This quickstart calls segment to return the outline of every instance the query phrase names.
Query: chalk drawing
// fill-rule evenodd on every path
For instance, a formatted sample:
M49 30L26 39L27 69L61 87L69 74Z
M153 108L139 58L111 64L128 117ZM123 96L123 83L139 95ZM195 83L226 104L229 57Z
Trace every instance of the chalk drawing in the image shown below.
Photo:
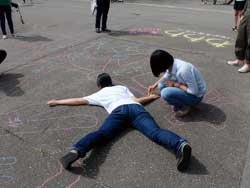
M134 35L160 35L161 33L161 29L159 28L132 28L128 30L129 34Z
M169 36L174 38L178 37L182 37L187 39L188 41L193 42L205 42L210 45L217 48L222 48L227 47L233 45L232 40L231 38L226 36L220 35L215 35L207 33L191 31L189 30L184 30L178 29L176 30L165 30L164 33Z
M15 165L17 161L16 157L12 156L0 156L0 185L7 185L13 183L15 179L13 175L12 176L14 168L13 165Z
M38 186L37 187L37 188L41 188L48 184L50 182L54 179L61 175L63 171L63 168L60 162L58 160L59 168L58 172L57 172L53 175L47 178L43 183Z
M3 166L8 165L12 165L16 164L17 160L16 157L12 156L1 156L0 159L0 166L5 165Z
M76 180L75 180L67 186L65 187L67 188L71 188L72 187L80 181L81 177L80 175L78 176L77 176Z
M76 114L76 115L53 117L49 118L37 119L29 119L25 117L23 117L22 123L23 121L22 127L18 127L15 123L15 126L10 126L9 122L7 122L7 127L14 128L12 132L17 135L32 134L42 133L46 132L63 131L71 131L77 129L84 129L96 127L98 124L98 119L96 116L92 115L80 114ZM79 126L74 125L70 125L70 127L61 127L61 125L65 125L66 120L71 120L73 119L78 119L77 124L81 124L81 126ZM40 124L44 121L50 121L52 122L49 127L41 127ZM64 122L64 123L57 125L56 125L58 121L60 121ZM86 124L86 120L90 124L86 126L83 126L82 125L87 125ZM25 129L29 129L27 131L23 130Z
M216 114L214 111L226 106L226 108L227 108L233 105L237 105L238 103L238 99L236 96L232 96L229 92L223 91L220 89L215 89L208 91L203 100L205 103L215 106L208 109L201 109L204 116L205 115L209 117L192 117L191 121L195 122L196 120L200 121L204 121L210 127L217 130L221 130L225 128L227 126L225 122L220 122L220 117L218 117L214 118L212 114L219 116L219 114ZM174 113L172 111L172 113L165 115L164 118L167 122L174 126L184 126L185 124L185 118L190 118L188 117L184 117L184 120L179 119L175 117ZM169 106L170 109L170 105L166 105Z
M15 128L21 125L23 125L23 123L19 116L17 115L19 114L13 113L9 113L8 116L8 126L10 127L14 127Z

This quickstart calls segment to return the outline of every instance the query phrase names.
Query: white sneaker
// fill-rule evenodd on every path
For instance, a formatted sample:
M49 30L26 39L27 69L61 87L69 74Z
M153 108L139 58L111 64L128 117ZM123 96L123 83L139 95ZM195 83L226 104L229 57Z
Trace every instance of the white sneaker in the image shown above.
M239 69L238 70L239 73L245 73L250 72L250 65L246 64L244 66Z
M7 35L3 35L2 38L3 40L4 38L4 40L8 38Z

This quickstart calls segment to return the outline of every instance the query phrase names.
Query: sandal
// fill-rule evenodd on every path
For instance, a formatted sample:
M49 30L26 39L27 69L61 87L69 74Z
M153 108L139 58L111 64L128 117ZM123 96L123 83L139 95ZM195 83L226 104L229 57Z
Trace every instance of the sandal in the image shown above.
M239 60L235 60L233 61L228 61L227 64L237 66L244 65L244 61Z

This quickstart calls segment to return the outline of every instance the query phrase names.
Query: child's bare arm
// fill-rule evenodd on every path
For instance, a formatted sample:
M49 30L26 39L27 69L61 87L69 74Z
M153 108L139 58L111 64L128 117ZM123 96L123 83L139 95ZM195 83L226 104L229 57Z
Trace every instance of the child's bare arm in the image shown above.
M75 106L80 105L88 105L89 103L88 101L82 98L72 98L68 99L56 100L51 100L47 102L48 105L52 107L52 106L63 105Z

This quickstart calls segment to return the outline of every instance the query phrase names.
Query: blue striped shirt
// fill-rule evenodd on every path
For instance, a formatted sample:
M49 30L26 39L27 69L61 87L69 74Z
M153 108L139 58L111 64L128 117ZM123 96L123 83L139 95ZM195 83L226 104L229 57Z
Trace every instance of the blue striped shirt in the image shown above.
M203 97L205 94L207 89L205 80L204 79L199 70L193 65L192 64L179 59L174 59L173 67L171 72L168 71L168 69L164 75L165 80L170 80L187 85L187 87L188 87L186 92L190 94L194 95L198 97Z

